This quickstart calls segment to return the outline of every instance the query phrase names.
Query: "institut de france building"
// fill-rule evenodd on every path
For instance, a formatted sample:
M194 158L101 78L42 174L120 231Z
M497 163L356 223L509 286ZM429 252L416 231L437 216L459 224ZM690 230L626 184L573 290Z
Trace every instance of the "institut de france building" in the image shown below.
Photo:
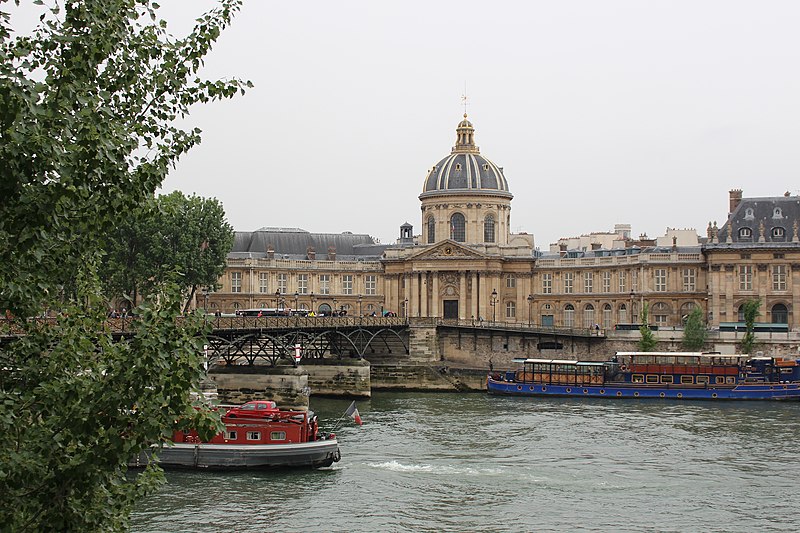
M702 239L692 230L668 230L662 238L631 238L629 225L618 225L613 232L595 233L559 241L547 253L536 250L532 234L511 234L511 193L503 169L481 154L475 142L473 125L465 117L457 126L455 147L425 176L421 194L421 233L415 236L412 225L403 223L397 243L383 246L366 234L323 234L291 228L265 228L252 232L238 232L218 289L207 297L208 312L232 313L239 309L286 307L311 310L320 315L336 312L369 315L392 312L402 316L470 320L492 320L534 325L609 329L618 324L635 323L644 304L650 309L650 322L663 326L680 326L693 307L701 307L712 329L722 323L743 321L740 309L745 300L761 299L761 322L787 324L792 331L800 328L800 318L794 311L800 304L800 240L798 236L800 197L791 195L763 198L744 198L741 190L730 190L728 219L720 226L710 223Z

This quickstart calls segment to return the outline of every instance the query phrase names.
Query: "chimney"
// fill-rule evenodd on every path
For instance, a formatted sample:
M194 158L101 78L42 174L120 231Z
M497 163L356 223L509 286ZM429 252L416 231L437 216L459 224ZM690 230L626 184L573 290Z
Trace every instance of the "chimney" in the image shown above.
M267 247L266 254L267 252L267 258L270 259L274 259L274 248L272 244L268 244Z
M316 259L316 255L315 250L313 247L308 247L307 250L307 256L308 260L314 260Z
M559 243L559 254L562 258L563 257L566 255L567 249L567 244L565 243Z
M741 202L743 193L742 189L733 189L729 191L729 214L734 212Z
M328 249L328 260L332 261L336 261L336 250L335 246L329 246Z

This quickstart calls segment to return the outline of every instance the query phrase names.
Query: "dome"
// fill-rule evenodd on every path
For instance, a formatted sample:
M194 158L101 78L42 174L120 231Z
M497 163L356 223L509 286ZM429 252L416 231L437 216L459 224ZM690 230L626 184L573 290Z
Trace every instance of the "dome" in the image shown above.
M479 149L474 143L474 129L464 113L464 118L457 126L457 141L450 154L437 163L430 171L425 180L423 191L420 198L442 194L461 194L478 193L482 195L487 194L509 198L513 196L509 191L507 182L503 174L503 170L488 159L481 155Z

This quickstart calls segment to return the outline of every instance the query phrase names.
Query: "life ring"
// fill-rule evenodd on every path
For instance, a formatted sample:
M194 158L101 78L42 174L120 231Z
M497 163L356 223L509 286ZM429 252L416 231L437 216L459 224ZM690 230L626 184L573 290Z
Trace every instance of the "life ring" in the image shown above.
M622 372L626 372L627 370L627 366L624 364L623 363L620 367L620 369Z

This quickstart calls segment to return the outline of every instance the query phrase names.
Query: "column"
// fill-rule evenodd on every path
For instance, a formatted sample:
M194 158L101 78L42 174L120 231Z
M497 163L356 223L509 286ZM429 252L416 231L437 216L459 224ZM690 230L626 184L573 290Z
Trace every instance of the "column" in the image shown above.
M459 271L459 302L458 306L459 310L459 319L463 321L466 317L467 305L467 291L466 289L467 285L466 281L467 277L467 271Z
M410 316L411 285L411 273L404 273L402 274L404 282L403 300L399 301L398 314L403 314L404 312L406 317ZM402 308L405 303L405 309Z
M421 316L429 316L428 297L429 273L426 272L422 274L422 283L420 284L421 294L421 304L420 308L421 312Z
M431 306L431 316L439 318L441 315L439 308L439 273L435 271L433 273L432 287Z
M478 279L476 271L471 271L471 282L470 315L471 317L477 319L479 315L478 304L479 299L478 296Z
M488 303L489 297L491 291L489 274L486 272L481 272L480 275L478 295L479 295L478 315L476 318L482 317L485 320L491 320L491 315Z

